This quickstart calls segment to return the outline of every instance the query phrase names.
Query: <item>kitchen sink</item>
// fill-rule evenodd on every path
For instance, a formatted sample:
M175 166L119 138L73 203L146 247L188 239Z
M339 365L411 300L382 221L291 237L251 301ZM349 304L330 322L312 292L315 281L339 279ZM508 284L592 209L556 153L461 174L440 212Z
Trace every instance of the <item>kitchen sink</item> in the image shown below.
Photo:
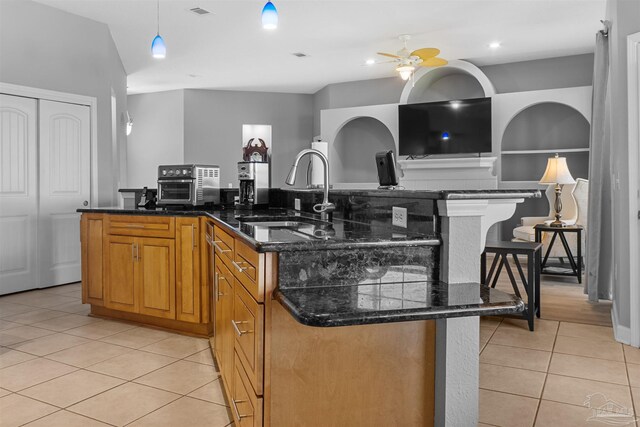
M297 240L301 239L306 240L327 239L335 233L325 231L327 230L333 230L331 223L310 218L306 218L297 216L269 216L247 215L235 217L244 226L251 227L253 233L255 238L260 241L279 240Z

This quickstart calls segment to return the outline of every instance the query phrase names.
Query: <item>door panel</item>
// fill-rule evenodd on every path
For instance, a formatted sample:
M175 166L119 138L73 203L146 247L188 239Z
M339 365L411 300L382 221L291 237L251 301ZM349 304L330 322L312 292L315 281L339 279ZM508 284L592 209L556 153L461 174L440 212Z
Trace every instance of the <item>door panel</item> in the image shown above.
M105 306L108 308L132 312L138 312L139 303L135 283L135 261L137 248L135 238L123 236L108 236L106 239L105 250Z
M175 319L175 242L171 239L149 238L138 238L139 250L137 265L138 271L138 282L140 289L140 313L164 318Z
M196 323L200 322L201 295L200 294L200 268L199 235L199 218L177 218L176 221L177 267L177 319L180 320Z
M0 295L8 293L38 288L36 252L37 248L37 217L38 209L36 168L37 164L37 101L33 99L0 94Z
M40 208L38 224L40 282L40 287L47 287L80 280L81 274L79 227L78 228L79 214L74 211L90 201L90 110L88 106L41 100L39 107L40 139Z

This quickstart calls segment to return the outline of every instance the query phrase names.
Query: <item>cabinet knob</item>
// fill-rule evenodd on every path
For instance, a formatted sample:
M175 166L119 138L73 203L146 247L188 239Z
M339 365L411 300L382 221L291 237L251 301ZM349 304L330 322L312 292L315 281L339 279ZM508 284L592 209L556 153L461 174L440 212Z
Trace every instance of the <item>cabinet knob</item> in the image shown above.
M87 204L89 204L87 200L86 200L84 201L83 202L83 206L85 206L85 207L89 205Z

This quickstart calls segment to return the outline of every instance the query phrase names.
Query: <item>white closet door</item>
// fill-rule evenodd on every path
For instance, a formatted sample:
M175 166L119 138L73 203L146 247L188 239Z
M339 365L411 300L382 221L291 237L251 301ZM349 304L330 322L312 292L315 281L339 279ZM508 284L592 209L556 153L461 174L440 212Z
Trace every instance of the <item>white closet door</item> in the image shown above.
M37 192L37 101L33 99L0 94L0 295L30 289L37 287L37 265L36 261L38 201Z
M81 280L81 262L79 215L75 210L89 204L90 196L90 110L88 106L41 100L39 105L40 139L39 153L40 167L40 206L38 222L38 263L40 267L39 287L47 287Z

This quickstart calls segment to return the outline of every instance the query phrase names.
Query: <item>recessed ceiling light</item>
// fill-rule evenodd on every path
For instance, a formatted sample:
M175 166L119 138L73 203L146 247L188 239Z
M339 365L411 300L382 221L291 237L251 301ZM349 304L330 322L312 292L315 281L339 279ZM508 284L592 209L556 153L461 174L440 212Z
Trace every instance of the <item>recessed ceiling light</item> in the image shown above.
M295 52L293 53L292 54L292 55L297 57L300 58L308 57L309 55L306 54L301 52Z
M496 41L490 43L489 46L492 49L496 49L500 47L501 47L501 43Z
M375 64L375 60L373 59L367 59L366 61L366 65L373 65Z

